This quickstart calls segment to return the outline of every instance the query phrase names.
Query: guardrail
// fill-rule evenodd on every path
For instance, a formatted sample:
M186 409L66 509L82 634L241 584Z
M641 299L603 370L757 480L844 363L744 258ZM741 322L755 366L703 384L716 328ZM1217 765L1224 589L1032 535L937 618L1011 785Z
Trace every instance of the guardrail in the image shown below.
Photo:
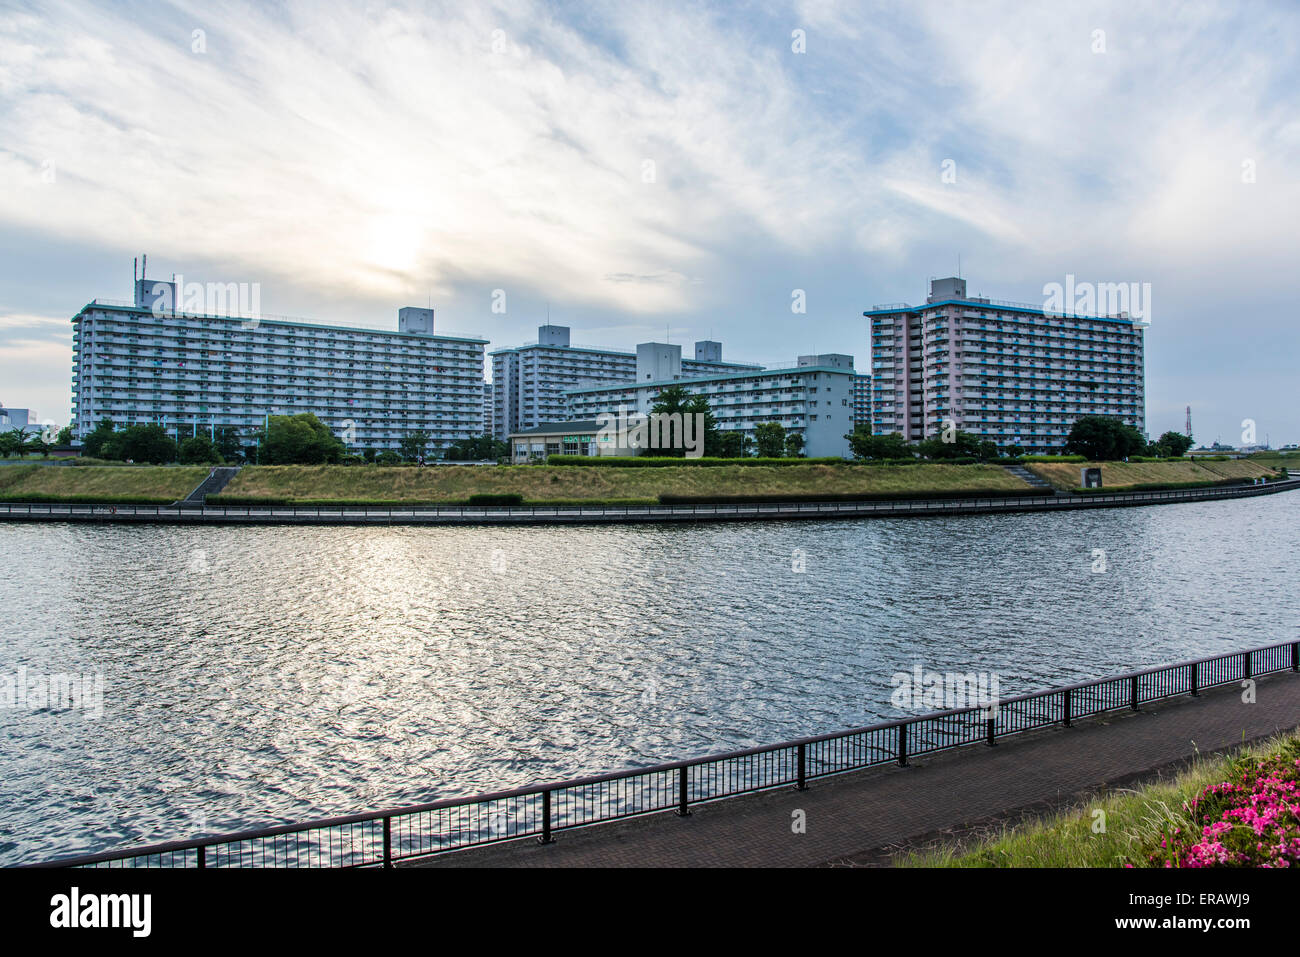
M1300 478L1262 484L1161 491L1082 495L976 496L954 499L882 500L858 502L737 504L723 505L567 506L239 506L0 504L0 520L95 521L139 521L211 523L410 524L464 523L468 524L648 521L722 521L772 517L785 519L865 517L875 515L933 515L978 512L1061 510L1247 497L1300 488Z
M1068 728L1078 718L1127 709L1138 710L1143 703L1285 670L1300 671L1300 642L1289 642L1138 671L1000 700L993 707L956 709L786 742L649 767L413 806L49 861L35 866L98 867L322 867L393 866L395 862L485 844L533 836L548 844L556 831L662 811L688 815L693 804L789 785L804 790L810 780L894 762L905 767L912 757L979 743L993 745L1002 737L1058 724Z

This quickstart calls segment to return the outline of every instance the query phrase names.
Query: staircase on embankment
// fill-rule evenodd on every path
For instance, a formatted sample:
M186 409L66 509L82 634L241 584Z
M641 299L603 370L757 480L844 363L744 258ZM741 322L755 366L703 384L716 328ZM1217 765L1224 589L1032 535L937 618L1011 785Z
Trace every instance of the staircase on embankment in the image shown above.
M1030 471L1022 465L1016 464L1011 464L1002 466L1010 473L1021 479L1034 488L1052 489L1057 494L1065 494L1056 489L1048 482L1044 479Z
M212 469L211 474L183 499L173 504L178 505L205 505L206 495L219 493L238 472L240 467L217 467Z

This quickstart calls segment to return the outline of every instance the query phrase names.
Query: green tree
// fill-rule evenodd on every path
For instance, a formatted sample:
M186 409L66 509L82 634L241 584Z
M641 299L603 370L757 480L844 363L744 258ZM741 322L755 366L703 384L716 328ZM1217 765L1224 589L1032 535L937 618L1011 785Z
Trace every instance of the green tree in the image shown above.
M207 435L199 433L183 440L179 446L178 459L183 464L220 464L224 461L216 446Z
M27 436L25 428L14 428L0 435L0 455L7 456L14 453L21 458L27 448Z
M448 461L494 461L509 455L509 449L506 443L496 439L489 432L476 437L469 437L450 444L445 451L444 458Z
M904 459L913 457L913 450L900 433L892 433L873 435L868 425L858 424L853 432L844 436L849 442L850 448L856 459Z
M245 458L243 439L238 429L234 427L226 426L215 430L215 437L214 444L218 455L226 462L235 462Z
M259 455L259 464L325 464L338 462L345 451L342 443L313 413L302 413L289 416L271 416L261 444Z
M130 426L116 433L103 446L104 457L154 464L166 464L176 461L179 453L177 444L162 426L154 424Z
M757 425L754 431L754 438L757 449L757 453L760 458L780 458L785 450L785 428L778 422L764 422Z
M654 414L666 415L681 414L684 422L687 415L703 414L704 435L702 451L705 456L722 456L722 441L716 420L705 397L691 394L683 386L675 385L662 389L650 411ZM683 447L664 449L641 449L639 454L672 457L685 457L687 450Z
M719 439L720 455L726 458L739 458L745 456L744 434L733 431L721 432Z
M1144 438L1134 427L1125 424L1116 417L1100 415L1086 415L1079 418L1072 427L1065 446L1067 453L1083 455L1090 461L1117 461L1139 453L1146 445Z
M944 441L943 437L939 436L924 440L918 446L918 451L925 457L938 460L955 458L982 457L984 450L981 445L981 441L977 435L955 429L951 436L952 441ZM993 456L996 456L996 446L991 442L987 444L993 449Z
M385 449L376 455L376 464L388 466L400 464L402 460L400 455L396 452L390 449Z
M804 437L801 433L793 432L789 432L785 438L784 450L786 457L794 458L801 457L803 453L804 443Z
M1182 433L1171 431L1165 431L1153 445L1156 453L1164 457L1178 458L1184 456L1193 444L1192 438Z
M114 425L111 418L105 417L99 421L94 430L88 433L83 437L81 445L81 455L92 458L112 458L104 453L104 445L110 441L114 434Z
M429 433L425 431L419 430L407 434L399 440L399 450L402 457L405 461L412 462L418 461L425 457L430 438Z
M1013 444L1006 447L1005 450L1006 455L1013 457L1020 457L1026 454L1023 446Z
M72 445L72 434L73 430L71 425L67 425L58 431L55 442L59 446L66 447Z

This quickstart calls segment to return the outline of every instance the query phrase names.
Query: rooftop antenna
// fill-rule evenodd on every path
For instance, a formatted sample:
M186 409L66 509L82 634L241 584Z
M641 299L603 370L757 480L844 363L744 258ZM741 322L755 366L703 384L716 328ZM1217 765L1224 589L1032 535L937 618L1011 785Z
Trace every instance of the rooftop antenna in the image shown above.
M142 261L141 280L145 279L147 274L147 254L143 254Z
M961 278L961 256L958 252L957 259L957 278Z
M133 257L133 286L138 280L138 273L139 257Z

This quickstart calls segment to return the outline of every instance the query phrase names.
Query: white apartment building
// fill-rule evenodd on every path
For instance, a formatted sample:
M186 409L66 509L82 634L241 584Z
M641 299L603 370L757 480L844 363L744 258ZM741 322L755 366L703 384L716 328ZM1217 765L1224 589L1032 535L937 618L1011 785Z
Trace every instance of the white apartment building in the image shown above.
M1044 454L1061 450L1073 423L1084 414L1107 414L1145 431L1144 325L1124 316L1055 317L1041 307L968 297L963 278L933 279L926 305L881 305L863 313L870 323L872 351L871 425L874 434L899 433L908 441L940 435L947 419L960 429L1002 446L1018 445L1031 453Z
M483 370L485 338L434 334L434 309L400 308L397 332L280 320L186 313L167 307L178 300L174 283L138 279L132 304L94 300L73 317L73 434L77 442L107 416L119 428L136 424L160 424L176 437L230 426L246 432L262 428L268 416L314 412L351 449L396 449L401 438L415 431L429 432L434 450L481 432L484 406Z
M614 385L591 384L566 391L570 419L593 420L602 413L617 413L622 410L649 414L661 390L674 385L682 386L689 394L705 396L721 431L736 431L753 439L758 424L777 421L789 432L800 434L804 439L804 454L810 457L848 457L850 453L846 435L853 431L853 392L855 375L852 356L837 354L799 356L794 367L752 370L689 378L679 376L646 381L647 366L642 366L635 380Z
M624 383L637 377L638 352L623 352L570 344L570 327L551 325L539 326L538 341L513 348L492 351L493 417L492 434L503 441L511 434L568 418L565 390L584 384L601 382ZM695 343L695 359L681 359L676 374L687 378L758 369L754 364L723 363L721 342L706 340ZM664 344L642 344L637 350Z

